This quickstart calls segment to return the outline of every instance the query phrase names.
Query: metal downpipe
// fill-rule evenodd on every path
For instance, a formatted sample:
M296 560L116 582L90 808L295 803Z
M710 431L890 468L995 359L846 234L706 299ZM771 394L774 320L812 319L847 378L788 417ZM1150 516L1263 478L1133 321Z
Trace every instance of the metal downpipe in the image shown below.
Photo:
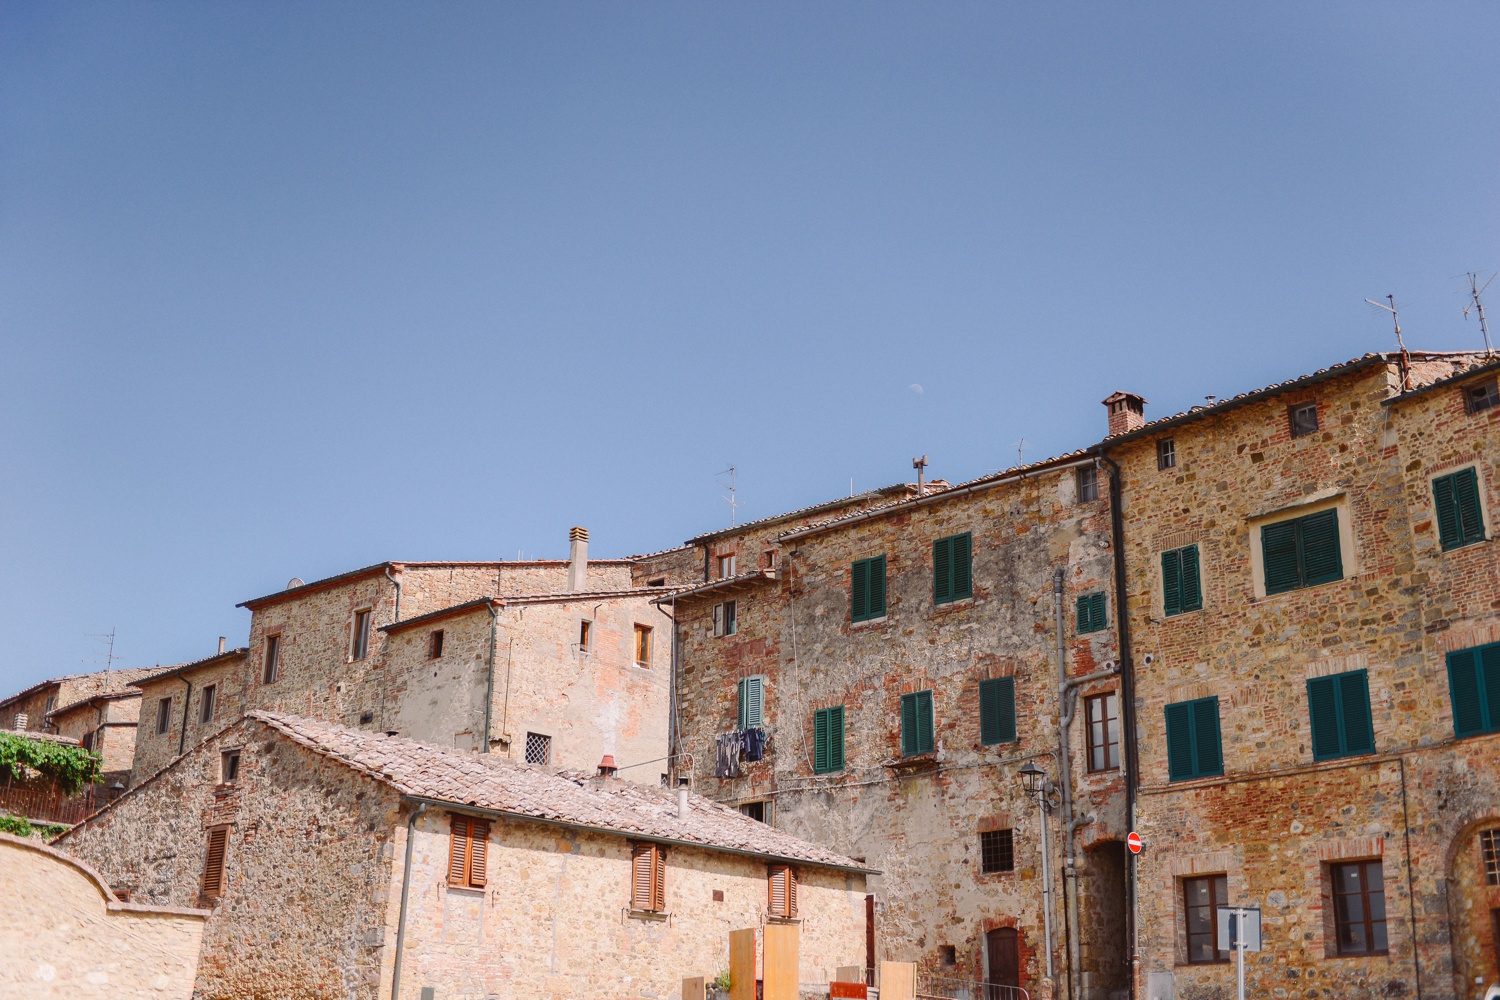
M414 830L417 820L427 809L427 803L419 803L407 822L407 832L405 848L401 896L394 956L391 1000L399 1000L405 930L407 917L414 839Z

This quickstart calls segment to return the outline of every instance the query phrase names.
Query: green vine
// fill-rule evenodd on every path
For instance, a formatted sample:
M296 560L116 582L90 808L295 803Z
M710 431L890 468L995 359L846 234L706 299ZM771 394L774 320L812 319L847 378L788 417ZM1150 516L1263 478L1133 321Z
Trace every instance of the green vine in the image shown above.
M0 831L22 837L31 837L34 832L33 826L24 818L11 815L0 815Z
M48 741L31 739L19 732L0 732L0 779L25 784L34 784L38 778L50 783L65 795L73 795L86 786L97 783L101 780L100 757L80 747Z

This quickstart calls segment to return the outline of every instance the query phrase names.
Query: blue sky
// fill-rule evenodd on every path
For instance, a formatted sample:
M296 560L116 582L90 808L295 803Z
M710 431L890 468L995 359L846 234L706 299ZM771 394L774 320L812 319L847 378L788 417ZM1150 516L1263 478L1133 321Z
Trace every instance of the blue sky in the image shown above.
M736 464L743 520L912 477L911 457L928 453L931 475L957 480L1046 455L1094 442L1106 424L1099 400L1117 387L1143 393L1157 416L1394 345L1388 319L1361 300L1395 293L1410 347L1477 348L1478 325L1461 317L1463 272L1500 269L1496 62L1483 43L1500 35L1500 5L1412 4L35 4L0 2L0 454L6 473L0 497L0 690L96 666L112 627L123 667L196 658L248 631L238 600L380 560L564 557L568 526L587 525L600 556L660 549L729 522L715 472Z

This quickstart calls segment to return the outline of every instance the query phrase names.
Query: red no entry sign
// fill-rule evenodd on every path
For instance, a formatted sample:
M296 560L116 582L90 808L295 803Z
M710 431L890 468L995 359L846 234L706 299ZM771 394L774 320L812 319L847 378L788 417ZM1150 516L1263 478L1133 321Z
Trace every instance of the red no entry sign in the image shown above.
M1127 845L1132 854L1138 854L1142 851L1143 843L1142 839L1138 833L1131 831L1127 838Z

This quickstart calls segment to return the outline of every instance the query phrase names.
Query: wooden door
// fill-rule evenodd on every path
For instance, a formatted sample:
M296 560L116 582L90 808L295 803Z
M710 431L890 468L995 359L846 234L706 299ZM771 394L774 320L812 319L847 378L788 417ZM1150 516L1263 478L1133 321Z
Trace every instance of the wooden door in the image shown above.
M986 938L989 971L988 982L1003 987L1020 987L1019 953L1017 931L1013 928L1000 928L988 932ZM990 1000L1010 1000L1011 991L998 989L992 991L995 995Z

